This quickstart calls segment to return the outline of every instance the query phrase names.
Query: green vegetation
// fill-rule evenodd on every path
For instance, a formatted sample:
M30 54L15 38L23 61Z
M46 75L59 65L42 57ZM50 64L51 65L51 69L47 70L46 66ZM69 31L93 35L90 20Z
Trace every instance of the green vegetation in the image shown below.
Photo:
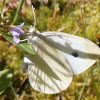
M93 66L83 73L79 75L74 76L74 78L72 82L68 88L66 90L59 94L49 95L43 94L35 91L30 85L27 78L27 73L22 73L20 69L21 67L23 57L26 55L26 52L12 44L7 41L3 39L2 35L0 35L0 71L5 70L3 69L9 68L14 69L14 74L13 78L11 82L12 85L9 84L8 87L0 97L0 100L16 100L16 98L20 98L20 100L100 100L100 63L99 59L98 62L93 65ZM48 0L50 1L46 4L39 2L36 6L36 2L33 2L34 4L36 15L37 24L36 27L39 31L59 31L77 35L83 37L87 38L93 41L98 45L100 46L100 0L55 0ZM26 23L26 25L25 29L27 27L34 22L34 18L32 14L31 7L27 6L29 7L26 7L26 11L21 16ZM18 22L17 20L17 22L14 24L18 24ZM19 21L20 22L22 22L22 20ZM11 18L10 21L12 21ZM1 27L0 30L1 32Z

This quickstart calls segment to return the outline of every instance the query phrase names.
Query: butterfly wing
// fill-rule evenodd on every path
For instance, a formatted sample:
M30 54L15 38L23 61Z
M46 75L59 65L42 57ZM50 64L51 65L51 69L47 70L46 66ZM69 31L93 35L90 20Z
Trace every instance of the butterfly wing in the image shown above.
M85 71L86 70L96 62L100 55L100 49L96 44L89 40L78 36L76 36L69 34L61 32L55 32L49 31L51 32L45 32L41 33L42 35L50 40L63 54L66 58L72 69L74 73L75 74L79 74Z
M34 89L40 92L48 94L53 94L58 93L64 90L68 87L72 80L73 74L73 73L69 65L69 64L66 59L60 51L48 40L43 37L41 38L37 38L39 39L35 41L31 41L31 44L35 44L33 45L32 45L36 52L36 54L34 55L29 54L26 58L29 60L28 67L29 79L30 83Z

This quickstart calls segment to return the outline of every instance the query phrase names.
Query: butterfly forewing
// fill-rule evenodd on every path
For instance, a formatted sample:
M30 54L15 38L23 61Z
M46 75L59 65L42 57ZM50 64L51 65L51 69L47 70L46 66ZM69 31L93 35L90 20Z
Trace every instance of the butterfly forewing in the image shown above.
M75 74L79 74L83 72L96 62L97 58L98 59L100 55L100 49L96 44L89 40L81 37L76 36L61 32L53 32L49 31L51 32L46 32L40 33L44 36L50 40L63 54L66 58L72 69L74 73Z
M40 34L38 34L34 36L34 34L31 35L29 39L31 41L29 41L34 49L35 49L36 53L35 55L29 54L28 55L26 58L28 59L28 66L29 79L30 83L34 89L40 92L48 94L53 94L58 93L64 90L68 87L72 80L73 74L79 74L83 72L89 68L90 66L94 64L99 57L100 55L100 49L96 44L89 40L81 37L76 36L61 32L55 32L49 31L51 32L44 32ZM27 64L22 64L26 66ZM25 61L23 62L25 63Z
M47 94L51 94L58 93L64 90L68 87L72 80L73 74L73 73L66 58L65 57L56 47L56 46L44 37L40 37L39 39L38 37L36 41L31 41L32 46L35 49L36 53L37 54L33 55L29 54L27 57L31 62L28 66L29 79L30 83L34 89L40 92L46 93Z

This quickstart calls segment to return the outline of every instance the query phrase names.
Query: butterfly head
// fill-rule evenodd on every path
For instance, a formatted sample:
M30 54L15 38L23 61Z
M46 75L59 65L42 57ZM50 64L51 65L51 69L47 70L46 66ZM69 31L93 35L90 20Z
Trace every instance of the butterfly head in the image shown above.
M31 26L30 27L28 33L28 37L29 41L33 41L37 40L38 37L40 33L35 27Z

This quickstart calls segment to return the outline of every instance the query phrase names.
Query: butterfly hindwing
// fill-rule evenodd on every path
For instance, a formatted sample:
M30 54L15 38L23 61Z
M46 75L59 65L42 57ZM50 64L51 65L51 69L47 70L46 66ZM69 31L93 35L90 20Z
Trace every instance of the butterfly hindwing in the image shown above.
M28 64L28 68L29 78L30 83L34 89L40 92L48 94L53 94L58 93L64 90L68 87L72 80L73 74L73 73L70 67L68 62L67 61L67 60L63 54L56 48L54 44L53 44L48 40L43 37L40 38L39 38L35 41L33 41L34 43L31 42L33 48L35 48L36 53L37 54L33 55L30 54L26 57L32 62Z

